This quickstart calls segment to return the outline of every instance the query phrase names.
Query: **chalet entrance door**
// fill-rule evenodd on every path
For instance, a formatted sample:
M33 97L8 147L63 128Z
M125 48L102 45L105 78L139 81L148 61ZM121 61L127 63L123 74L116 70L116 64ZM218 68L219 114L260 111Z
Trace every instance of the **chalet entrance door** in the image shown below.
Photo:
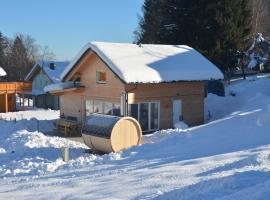
M182 121L182 101L180 100L173 100L173 127L177 122Z

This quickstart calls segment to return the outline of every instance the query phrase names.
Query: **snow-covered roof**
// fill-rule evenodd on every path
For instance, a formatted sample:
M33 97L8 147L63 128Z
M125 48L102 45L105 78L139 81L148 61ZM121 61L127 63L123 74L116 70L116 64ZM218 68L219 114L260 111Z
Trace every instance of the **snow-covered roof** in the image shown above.
M25 78L26 81L30 81L28 80L32 78L31 77L35 74L35 72L38 68L42 68L43 70L51 80L55 83L57 83L61 81L60 76L61 74L68 65L70 63L66 61L38 61L33 67L30 71ZM54 63L55 66L54 69L51 69L50 66L51 63Z
M193 48L183 45L160 45L144 44L140 45L123 43L92 42L87 44L79 53L75 58L66 68L61 75L61 79L63 80L88 50L94 51L108 66L121 80L127 83L153 83L179 81L196 81L201 80L222 79L224 78L222 72L212 63Z
M47 94L46 93L43 89L37 89L31 88L33 89L29 92L24 93L27 95L31 95L36 96Z
M110 138L114 125L122 118L120 117L95 113L93 114L92 114L86 118L86 123L84 127L83 128L83 134L88 135L96 135L100 137Z
M68 82L60 82L47 85L44 89L45 92L50 92L62 90L71 88L75 88L80 87L80 82L75 82L72 81Z
M7 74L4 69L0 66L0 78L2 76L6 76Z

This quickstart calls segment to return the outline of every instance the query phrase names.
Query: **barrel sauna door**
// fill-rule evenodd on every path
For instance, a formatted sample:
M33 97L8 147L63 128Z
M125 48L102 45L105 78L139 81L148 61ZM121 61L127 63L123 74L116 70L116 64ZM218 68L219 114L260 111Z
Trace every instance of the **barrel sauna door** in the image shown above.
M180 100L174 100L173 103L173 125L180 121L182 121L182 101Z

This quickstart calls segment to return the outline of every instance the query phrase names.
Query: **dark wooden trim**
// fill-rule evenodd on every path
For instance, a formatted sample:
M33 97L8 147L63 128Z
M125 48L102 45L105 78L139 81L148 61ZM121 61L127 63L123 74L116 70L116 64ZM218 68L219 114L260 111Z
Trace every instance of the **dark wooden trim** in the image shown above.
M95 51L90 48L88 48L77 61L65 76L63 79L65 82L67 77L74 69L75 71L76 65L78 65L87 53L91 51L106 65L109 70L110 68L110 70L122 83L127 84L124 80L120 78L120 76L116 73L115 72L108 64L108 63L103 60Z
M68 77L71 72L76 68L76 65L78 65L86 54L92 49L88 48L81 56L75 63L65 76L63 78L64 83L65 82L67 77Z

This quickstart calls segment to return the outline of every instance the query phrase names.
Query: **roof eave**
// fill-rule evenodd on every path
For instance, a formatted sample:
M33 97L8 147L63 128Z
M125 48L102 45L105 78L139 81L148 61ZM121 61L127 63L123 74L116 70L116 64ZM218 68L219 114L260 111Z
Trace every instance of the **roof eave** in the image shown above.
M114 74L122 83L127 84L127 82L122 79L109 65L99 54L99 53L92 48L90 44L88 44L88 48L86 48L82 54L80 56L74 63L75 64L72 64L69 70L61 79L61 80L65 82L66 80L66 79L76 66L77 66L87 53L91 51L95 53L102 61Z

